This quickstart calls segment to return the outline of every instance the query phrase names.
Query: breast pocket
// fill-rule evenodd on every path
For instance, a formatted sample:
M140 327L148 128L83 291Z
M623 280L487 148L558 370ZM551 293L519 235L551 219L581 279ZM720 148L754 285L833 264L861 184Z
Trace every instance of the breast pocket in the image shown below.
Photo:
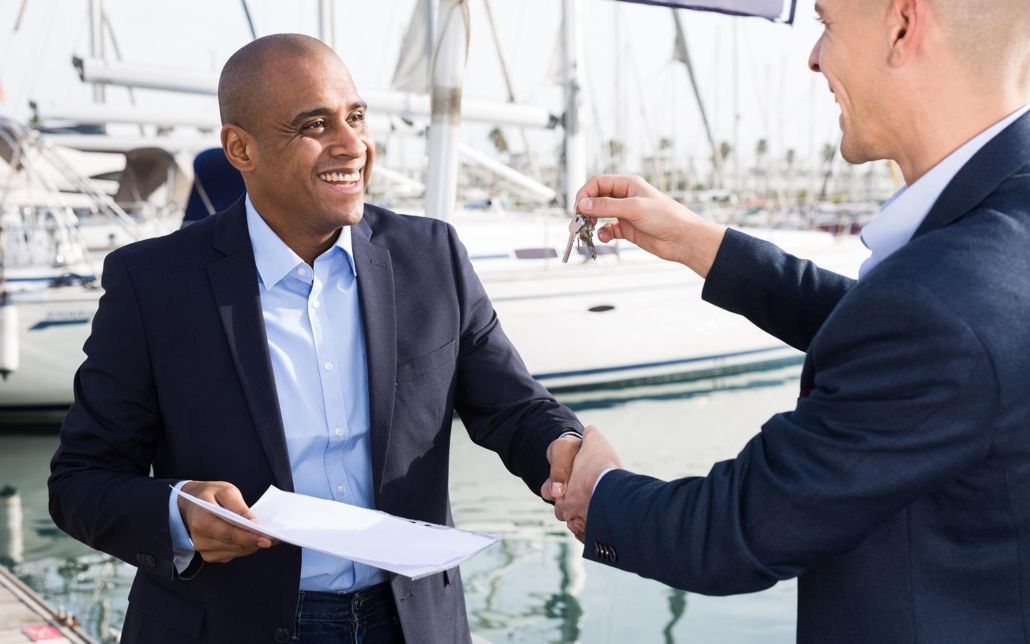
M422 377L448 364L454 365L457 349L457 341L455 339L442 346L425 354L398 365L397 372L397 385Z

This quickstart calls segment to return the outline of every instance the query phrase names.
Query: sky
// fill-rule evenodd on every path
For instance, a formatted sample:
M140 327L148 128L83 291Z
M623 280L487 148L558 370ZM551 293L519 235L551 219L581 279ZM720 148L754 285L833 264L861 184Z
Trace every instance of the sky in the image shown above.
M770 158L781 159L793 148L801 165L817 157L823 144L837 141L837 110L824 79L806 69L808 53L821 32L809 0L800 0L795 26L700 12L684 12L684 24L701 91L717 141L739 141L740 165L751 164L758 139L768 139ZM653 153L660 138L671 139L673 157L680 163L707 164L710 153L684 66L673 62L674 29L669 9L603 0L580 0L585 58L588 152L597 169L604 140L619 139L627 145L626 171L638 171L640 156ZM45 105L83 106L92 102L91 90L77 78L70 58L89 55L88 0L29 0L20 28L14 31L20 0L4 0L0 2L0 83L5 93L0 112L24 120L29 99ZM240 2L234 0L104 0L104 6L125 62L217 73L226 59L251 38ZM562 4L559 0L491 0L518 100L561 112L561 89L548 84L548 71L556 51ZM359 89L388 89L415 0L337 0L335 4L336 49L350 68ZM471 42L465 80L465 96L503 101L506 94L482 0L470 0ZM316 0L249 0L258 35L288 31L318 35ZM137 90L137 104L216 112L214 99ZM561 136L553 132L537 132L530 139L537 157L553 157ZM465 126L462 140L485 151L492 150L485 126ZM125 88L110 88L107 101L114 105L129 105ZM506 132L513 149L522 147L517 131Z

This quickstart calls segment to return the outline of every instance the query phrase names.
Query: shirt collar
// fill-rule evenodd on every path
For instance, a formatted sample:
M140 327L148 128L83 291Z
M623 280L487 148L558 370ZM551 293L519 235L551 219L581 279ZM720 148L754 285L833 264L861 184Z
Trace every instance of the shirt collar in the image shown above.
M981 133L957 149L911 185L902 187L883 204L877 217L864 227L861 236L863 243L872 251L872 255L860 267L860 277L864 277L870 270L907 243L926 217L943 191L956 175L980 149L1007 127L1030 110L1030 105L1026 105Z
M266 289L271 289L297 266L305 263L270 227L256 210L248 194L245 198L245 204L247 223L256 265L261 282ZM353 260L351 230L349 226L343 226L333 246L321 255L336 252L337 247L341 250L352 273L356 276L356 267Z

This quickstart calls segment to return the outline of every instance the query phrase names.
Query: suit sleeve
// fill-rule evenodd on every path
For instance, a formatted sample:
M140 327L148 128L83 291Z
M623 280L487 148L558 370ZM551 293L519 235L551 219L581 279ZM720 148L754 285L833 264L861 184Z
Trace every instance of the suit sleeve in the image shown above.
M756 591L804 573L827 558L853 550L884 521L913 502L949 483L990 452L992 417L998 412L998 385L991 360L978 337L954 311L920 285L879 283L854 293L841 304L840 316L857 323L827 329L811 349L817 377L813 394L800 400L794 411L773 416L734 460L716 464L707 476L665 482L623 471L612 471L600 481L589 508L585 556L689 591L718 595Z
M103 273L104 290L85 348L86 358L74 377L74 400L61 429L59 446L51 462L51 475L48 482L50 512L55 524L71 536L100 551L106 552L147 572L169 578L174 577L172 545L169 529L169 496L176 481L151 478L151 466L163 434L145 334L132 282L122 255L116 252L106 258Z
M744 316L761 329L799 350L806 351L812 339L843 296L856 283L852 279L818 267L813 262L799 259L783 251L775 245L728 228L702 292L703 299L724 309Z
M521 478L536 495L550 473L545 451L551 442L566 432L582 433L582 425L570 410L557 402L544 387L532 378L521 358L503 331L492 305L468 258L467 252L452 228L448 228L461 312L461 329L455 402L455 407L474 442L499 454L507 469Z

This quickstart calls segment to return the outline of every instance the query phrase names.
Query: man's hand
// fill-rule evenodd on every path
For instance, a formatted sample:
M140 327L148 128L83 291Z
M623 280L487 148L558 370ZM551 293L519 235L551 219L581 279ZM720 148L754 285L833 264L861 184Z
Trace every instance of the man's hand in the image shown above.
M548 479L543 484L540 492L542 498L548 501L555 501L565 495L573 467L573 463L580 448L582 440L579 436L568 434L552 441L547 450L547 458L550 465L550 471Z
M592 218L615 217L618 221L606 224L597 230L599 240L606 243L614 239L625 239L664 259L682 263L706 278L725 233L725 227L704 219L650 185L640 177L632 176L598 175L589 180L578 192L576 198L576 211Z
M275 542L269 538L232 525L199 506L180 497L177 502L179 510L196 550L205 562L224 563L272 546ZM250 520L256 519L244 501L240 492L234 485L225 482L191 481L181 487L183 492L225 508Z
M601 432L595 427L590 426L584 430L582 445L579 450L574 463L567 491L564 496L556 501L555 515L559 520L563 521L580 542L584 542L588 508L596 482L603 472L609 469L617 469L622 467L621 459Z

